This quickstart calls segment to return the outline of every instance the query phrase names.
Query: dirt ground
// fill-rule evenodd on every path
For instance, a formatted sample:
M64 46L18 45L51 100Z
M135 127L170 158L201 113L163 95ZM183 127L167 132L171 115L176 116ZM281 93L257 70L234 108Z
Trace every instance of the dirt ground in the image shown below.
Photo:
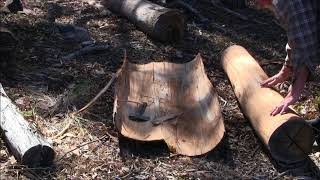
M1 81L10 98L17 104L25 118L42 132L44 136L50 139L57 154L54 165L46 168L29 168L19 165L8 151L4 142L0 140L0 179L272 179L319 178L320 153L315 149L307 161L283 167L282 164L272 159L240 110L230 84L220 64L220 56L222 51L229 46L235 44L241 45L250 51L269 75L275 74L281 67L285 54L286 33L270 14L250 8L234 10L248 17L248 20L243 20L211 5L210 0L200 0L193 7L210 20L202 24L191 12L185 11L187 25L184 38L181 42L172 44L163 44L148 37L127 20L107 11L101 11L89 0L55 0L62 8L62 16L56 19L56 23L72 24L86 28L98 44L111 45L109 50L88 55L65 62L60 58L79 48L77 44L64 41L56 28L56 24L48 22L47 17L48 2L39 0L26 0L27 8L31 9L33 14L0 14L0 25L8 27L16 36L19 42L16 54L16 65L14 73L1 72ZM124 51L126 49L129 61L142 64L154 61L166 61L180 63L191 61L199 51L204 58L204 62L208 77L217 89L226 127L225 137L215 149L205 155L194 157L187 157L170 152L163 142L139 142L125 138L118 134L112 121L113 99L114 91L113 86L87 111L75 117L67 116L71 112L79 109L89 102L109 80L122 64ZM306 120L318 116L317 104L320 104L319 78L308 84L299 102L294 107ZM283 95L287 92L288 83L284 83L278 88ZM4 5L4 0L0 0L0 6Z

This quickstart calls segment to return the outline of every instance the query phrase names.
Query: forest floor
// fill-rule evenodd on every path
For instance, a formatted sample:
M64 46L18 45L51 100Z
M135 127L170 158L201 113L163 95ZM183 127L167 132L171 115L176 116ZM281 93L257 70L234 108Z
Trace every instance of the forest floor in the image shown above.
M240 110L231 86L220 64L221 52L230 45L237 44L246 48L259 62L268 75L273 75L281 68L285 55L286 33L276 22L273 16L265 12L258 11L252 8L234 10L248 17L248 20L242 20L237 17L211 5L211 0L196 1L194 8L210 21L204 23L199 22L193 14L186 12L187 22L184 38L180 43L164 44L156 41L147 36L126 19L110 12L98 10L90 0L60 0L56 1L62 8L62 16L56 19L56 23L77 25L86 28L97 44L110 45L110 49L103 52L91 54L65 62L60 58L79 48L78 44L66 43L57 30L56 25L47 21L47 1L35 0L27 0L26 4L33 14L0 14L0 25L5 26L15 34L19 42L16 54L16 67L14 75L1 72L1 82L9 96L18 106L25 118L52 142L57 155L53 166L44 168L29 168L21 166L8 151L4 142L0 140L0 179L144 179L292 179L296 177L306 177L319 178L320 153L315 150L309 155L310 159L298 165L289 165L285 168L272 159L255 133L249 122L243 115ZM127 51L129 61L141 64L156 61L165 61L179 63L191 61L198 52L203 56L206 72L210 80L215 87L220 97L226 131L225 136L216 148L203 156L189 157L172 153L163 142L141 142L128 139L119 135L112 121L114 94L114 86L107 91L96 103L85 112L75 117L68 116L69 113L84 106L102 89L112 76L122 65L124 50ZM293 107L306 119L315 118L318 114L316 99L320 96L319 78L307 85L299 103ZM283 95L287 92L288 82L278 88ZM0 7L5 3L1 0ZM56 135L66 129L61 135ZM91 143L83 145L86 141Z

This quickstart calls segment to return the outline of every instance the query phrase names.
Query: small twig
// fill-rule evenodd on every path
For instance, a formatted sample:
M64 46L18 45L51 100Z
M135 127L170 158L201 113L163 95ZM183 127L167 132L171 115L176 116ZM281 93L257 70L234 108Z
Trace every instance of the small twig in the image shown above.
M121 177L123 179L127 178L129 176L133 173L131 172L129 172L129 173Z
M73 120L74 119L69 117L69 122L68 123L59 133L52 137L52 139L56 139L62 135L67 132L67 131L70 127L73 121Z
M254 22L258 24L261 24L266 25L267 23L262 22L255 19L249 19L248 17L241 14L237 12L231 10L231 9L224 7L220 5L217 4L219 3L212 1L211 2L211 3L215 8L220 9L226 12L239 18L246 21L250 21Z
M99 141L107 137L108 136L110 136L108 134L103 136L102 137L95 140L90 141L82 144L80 145L79 145L73 149L65 153L62 157L57 160L57 162L58 162L63 159L66 155L80 148L89 144L91 144L95 142Z
M223 107L225 107L227 105L227 101L225 100L220 96L218 96L220 100L224 103L222 106Z
M250 156L248 157L253 158L258 150L259 150L260 146L257 146L254 150L250 155Z
M198 17L202 23L207 22L208 22L208 19L203 16L195 9L190 5L180 0L176 0L174 1L168 5L169 7L180 6L186 9Z
M224 7L213 1L211 1L211 3L215 8L223 10L229 13L230 14L231 14L243 20L249 20L249 18L237 12L231 10L231 9Z
M290 170L286 170L288 171L285 171L279 174L277 177L273 178L275 180L280 178L284 176L288 173L290 172Z
M118 139L114 136L110 134L110 133L106 131L105 133L109 136L109 138L113 140L113 141L117 143L118 141Z
M75 113L76 114L78 114L84 111L90 107L99 97L107 91L114 81L118 76L119 73L115 73L117 74L113 74L112 77L105 87L92 99L89 103Z

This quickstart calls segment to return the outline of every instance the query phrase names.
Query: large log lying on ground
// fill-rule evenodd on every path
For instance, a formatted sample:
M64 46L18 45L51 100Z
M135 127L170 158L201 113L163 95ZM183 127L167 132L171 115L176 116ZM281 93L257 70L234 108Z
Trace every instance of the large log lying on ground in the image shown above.
M199 55L192 61L185 64L176 64L164 62L159 62L142 65L132 64L125 60L117 81L116 88L116 94L114 106L114 119L118 130L125 136L130 138L144 141L163 140L166 142L170 149L178 153L191 156L203 154L213 149L219 143L223 136L224 132L224 124L220 109L217 92L207 77L205 71L201 56Z
M225 71L226 72L233 87L244 115L248 117L253 127L263 142L268 148L274 158L280 161L290 163L296 162L305 159L311 150L314 139L314 136L311 127L301 118L292 111L284 115L270 116L272 109L282 101L283 97L275 91L269 88L264 88L260 87L260 83L267 79L268 77L263 70L250 54L241 46L233 46L224 51L222 58L222 64Z
M0 128L4 135L5 140L8 145L10 150L15 157L21 164L30 166L31 167L44 166L52 164L55 156L55 153L50 144L39 134L36 131L28 122L24 120L23 116L18 112L17 108L11 101L6 94L1 84L0 85Z
M166 8L150 2L146 0L105 0L104 5L112 11L118 13L127 18L134 23L143 31L149 35L161 41L168 42L173 42L181 40L183 36L185 25L184 18L182 14L178 10L170 9Z

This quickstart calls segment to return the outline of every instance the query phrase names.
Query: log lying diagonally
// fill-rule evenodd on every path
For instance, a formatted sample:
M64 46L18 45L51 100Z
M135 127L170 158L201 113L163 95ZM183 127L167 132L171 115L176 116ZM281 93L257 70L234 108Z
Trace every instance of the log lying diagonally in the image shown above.
M219 103L217 93L206 75L201 56L199 54L194 60L185 64L176 64L164 62L158 62L141 65L132 64L125 60L116 85L116 94L114 106L114 119L118 130L125 136L133 139L145 141L160 140L164 140L170 149L182 154L191 156L203 154L213 149L219 143L223 136L224 132L224 125Z
M6 94L1 84L0 85L0 127L4 135L5 140L10 150L15 157L21 164L31 166L29 167L46 166L52 164L55 156L55 153L51 145L39 134L36 131L23 117L19 112L17 108L11 101Z
M263 142L268 148L275 159L285 162L290 163L296 162L305 159L311 150L314 138L312 130L303 119L296 115L293 111L284 115L270 116L272 109L283 100L283 97L278 93L272 89L260 87L260 83L268 77L263 70L250 54L241 46L232 46L227 49L222 56L222 64L224 69L227 74L232 85L236 96L243 112L249 119L256 132L260 137Z
M177 10L171 9L166 8L156 4L150 2L146 0L104 0L104 5L113 12L118 13L123 16L127 18L137 26L144 32L152 37L165 42L173 42L178 41L182 39L185 27L185 23L183 15Z

